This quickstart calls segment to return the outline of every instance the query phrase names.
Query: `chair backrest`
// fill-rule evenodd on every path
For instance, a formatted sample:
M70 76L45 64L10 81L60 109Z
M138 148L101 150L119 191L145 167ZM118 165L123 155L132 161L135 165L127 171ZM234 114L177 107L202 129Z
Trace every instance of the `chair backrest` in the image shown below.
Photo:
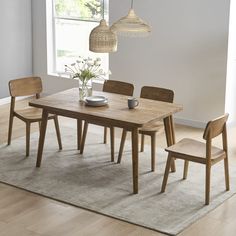
M13 97L23 96L27 96L34 95L39 96L39 95L42 91L42 82L40 77L25 77L27 78L23 78L12 80L9 83L9 87L10 95Z
M130 96L134 95L133 94L134 88L133 84L121 81L111 80L106 80L104 83L103 87L103 91L106 92L114 93L116 94L120 94Z
M223 133L225 129L226 132L226 123L228 119L229 114L226 113L226 114L213 120L208 122L205 129L203 136L204 139L206 140L214 138L219 135Z
M173 103L174 96L174 92L171 90L163 88L149 86L145 86L141 88L141 93L140 97L143 98L155 100L160 101L166 102Z

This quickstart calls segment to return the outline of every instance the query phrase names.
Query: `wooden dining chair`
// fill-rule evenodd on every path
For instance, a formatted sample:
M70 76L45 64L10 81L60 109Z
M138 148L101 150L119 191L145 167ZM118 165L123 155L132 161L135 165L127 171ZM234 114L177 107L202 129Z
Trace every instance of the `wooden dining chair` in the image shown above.
M106 92L118 94L129 96L132 96L133 94L134 88L133 84L121 81L111 80L106 80L104 83L103 88L103 92ZM114 127L104 127L104 138L103 140L104 144L107 143L107 128L110 128L110 133L111 153L111 160L113 163L114 159ZM85 121L84 124L83 132L82 137L80 152L82 154L84 150L85 143L87 132L88 126L88 122Z
M205 204L209 206L210 196L210 183L211 167L215 164L224 159L225 181L226 188L227 192L230 188L229 181L228 159L227 136L226 124L228 117L228 113L214 120L209 121L205 129L203 137L206 141L205 143L191 139L186 138L175 144L165 149L168 153L168 157L166 165L164 177L161 190L162 194L165 191L171 162L173 158L181 159L185 160L184 169L183 179L187 178L188 167L189 161L204 164L206 169L205 190ZM213 139L221 134L222 136L222 144L223 148L221 149L217 147L212 146L212 139Z
M141 135L141 147L140 151L143 152L144 150L144 145L145 135L147 135L151 137L151 170L155 172L155 166L156 140L156 134L161 131L162 131L164 126L162 121L158 121L147 124L138 131ZM145 86L141 88L141 93L140 97L142 98L149 99L166 102L173 103L174 96L174 92L171 90L163 88L155 87ZM118 156L118 160L117 163L121 162L125 141L127 134L127 130L123 129L120 147Z
M23 109L15 109L15 103L16 97L25 96L32 96L32 95L36 96L36 99L40 98L40 94L42 91L42 82L40 77L27 77L25 78L17 79L9 81L9 89L11 97L10 115L9 120L8 144L9 145L11 144L12 130L14 117L16 117L26 123L26 156L29 156L30 144L30 131L31 123L38 122L40 128L40 124L42 119L42 110L37 108L26 107ZM54 120L59 148L61 151L62 147L60 132L59 128L58 119L56 115L49 114L49 115L48 119L52 119Z

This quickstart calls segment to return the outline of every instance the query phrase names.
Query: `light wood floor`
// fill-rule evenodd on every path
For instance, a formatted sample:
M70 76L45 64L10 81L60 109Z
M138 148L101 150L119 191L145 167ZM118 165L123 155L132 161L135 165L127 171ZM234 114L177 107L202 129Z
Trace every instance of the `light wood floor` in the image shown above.
M0 184L0 235L4 236L87 236L93 235L100 236L121 236L125 235L138 236L160 236L162 234L137 226L88 211L39 196L35 194L9 186L4 184ZM236 196L234 196L216 209L192 225L179 235L183 236L212 236L232 236L236 235ZM9 105L4 105L0 107L0 143L5 143L7 139ZM191 137L201 139L202 135L202 130L181 126L176 126L176 135L178 140L183 137ZM230 161L236 162L236 128L229 128L229 139ZM23 122L15 119L13 134L14 138L25 135L25 127ZM157 138L159 146L165 147L165 140L163 134ZM70 125L71 121L65 118L60 118L60 125ZM101 132L100 128L91 125L93 132ZM16 104L21 107L26 105L28 101L21 101ZM32 128L32 132L38 129L37 124ZM121 133L117 131L117 137ZM147 143L149 142L147 137Z

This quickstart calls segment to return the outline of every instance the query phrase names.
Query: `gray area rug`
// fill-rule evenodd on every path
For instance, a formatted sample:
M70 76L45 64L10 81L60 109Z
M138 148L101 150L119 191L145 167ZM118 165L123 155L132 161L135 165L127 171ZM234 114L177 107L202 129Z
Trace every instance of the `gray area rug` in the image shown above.
M140 154L139 194L132 195L132 180L131 149L129 145L126 146L122 162L121 164L110 163L110 150L109 145L101 144L102 136L89 132L87 139L84 155L80 155L76 149L76 129L63 127L62 130L63 151L58 152L55 132L49 130L47 133L42 164L40 168L35 168L38 138L38 133L33 134L31 138L31 155L27 159L25 156L25 138L20 138L12 141L12 146L0 146L0 181L65 202L139 225L147 227L166 234L175 235L179 233L188 226L211 210L215 208L235 193L236 167L231 165L230 171L231 177L231 191L225 192L223 165L219 164L213 167L212 174L211 202L209 206L204 206L204 176L205 172L204 166L198 164L190 163L188 180L182 181L183 161L177 161L177 172L170 174L166 192L160 195L160 191L166 159L166 154L163 150L159 149L157 153L157 168L155 173L150 172L150 154L147 146L145 152ZM115 141L119 145L119 139Z

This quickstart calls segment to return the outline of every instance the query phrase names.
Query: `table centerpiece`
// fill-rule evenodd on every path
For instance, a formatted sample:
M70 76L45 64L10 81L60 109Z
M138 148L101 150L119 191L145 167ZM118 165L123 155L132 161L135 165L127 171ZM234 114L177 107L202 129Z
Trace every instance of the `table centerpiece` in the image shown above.
M77 62L70 64L72 65L65 65L65 69L66 73L70 74L70 77L79 81L79 99L80 101L84 101L85 97L91 96L92 94L92 85L93 79L101 80L105 80L106 73L104 71L101 67L101 60L99 57L95 59L89 58L91 57L85 58L79 57L79 59L75 61Z

